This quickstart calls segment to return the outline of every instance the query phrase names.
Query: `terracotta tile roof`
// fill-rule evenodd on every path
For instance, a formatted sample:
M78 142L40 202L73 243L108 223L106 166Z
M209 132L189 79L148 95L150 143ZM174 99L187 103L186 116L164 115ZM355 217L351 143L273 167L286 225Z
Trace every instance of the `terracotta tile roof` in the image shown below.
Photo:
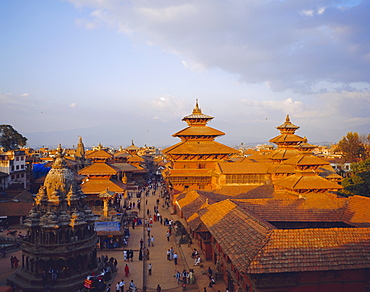
M246 162L263 162L270 161L271 163L271 159L268 156L268 155L273 152L269 152L271 153L265 155L260 153L257 153L247 157L245 159ZM242 160L241 162L243 162Z
M33 194L26 190L23 191L19 194L14 197L14 199L16 199L20 201L18 202L27 203L33 203L34 201L34 199Z
M203 197L199 195L197 191L188 191L190 192L183 193L178 196L176 200L176 201L178 205L181 209L183 213L185 219L192 217L197 211L203 207L207 206L206 201Z
M342 222L342 217L346 209L347 203L346 199L333 200L330 196L330 194L316 194L314 195L310 195L304 198L272 199L253 199L233 201L234 202L243 209L254 214L260 218L272 222L286 221L293 222Z
M244 199L251 198L271 198L274 191L273 186L271 185L265 185L257 186L247 185L245 186L223 186L213 191L216 192L214 193L225 195L227 199L228 198L236 198L241 199L246 198Z
M127 161L132 162L141 162L145 161L143 158L137 155L132 155L127 157Z
M206 126L192 126L181 130L171 136L177 137L178 136L213 136L217 137L218 136L225 135L225 133L213 128Z
M122 193L126 190L126 185L116 180L103 179L93 178L94 179L90 179L81 185L81 188L84 194L98 194L103 191L107 190L114 192Z
M130 164L126 163L114 163L111 165L123 172L131 172L138 169L134 166Z
M370 227L370 198L362 196L358 196L356 195L348 198L348 206L345 213L344 212L343 221L349 224L357 226L365 226Z
M268 241L250 263L246 271L248 273L257 274L290 272L336 270L370 268L370 228L332 228L328 229L304 229L286 230L274 229L272 232Z
M269 142L276 143L291 142L304 142L305 140L305 139L297 135L293 134L281 134L269 140Z
M327 165L330 163L316 156L310 155L301 154L294 157L290 158L283 162L286 164L296 165L303 166L325 165Z
M73 168L77 163L73 160L69 159L65 159L66 162L68 167ZM49 162L45 163L44 167L51 167L53 165L54 161L47 161Z
M7 216L11 217L12 216L27 216L29 213L33 205L33 202L24 203L18 202L1 202L0 205L0 216Z
M86 154L86 158L91 159L98 158L103 159L107 159L112 158L112 155L103 150L93 150L95 151L87 152Z
M220 162L222 163L218 163L219 168L222 173L225 174L245 174L249 173L258 174L266 174L272 163L241 163L233 162L235 163L224 162Z
M293 174L296 172L296 168L294 166L285 164L272 164L268 170L268 173L277 174Z
M130 151L135 150L133 151L140 150L140 148L133 144L125 148L125 150L129 150Z
M120 170L109 164L101 162L97 162L82 169L78 172L78 174L83 175L116 175Z
M215 141L184 141L167 148L162 151L165 154L196 154L194 155L203 154L233 154L239 152L235 149L222 144Z
M281 148L280 148L276 150L266 155L265 154L266 158L276 160L284 160L295 156L301 153L300 152L300 151L294 148L285 149Z
M220 245L222 249L230 258L237 269L244 271L247 263L251 262L261 248L266 244L270 232L271 234L271 227L268 223L264 223L256 219L250 214L244 212L228 199L219 203L213 204L203 209L198 212L202 221Z
M127 152L125 151L120 151L113 154L115 155L112 155L116 158L126 158L131 155Z
M310 175L298 173L293 175L283 178L274 182L274 185L286 188L286 189L298 191L303 190L308 190L312 191L317 190L337 190L343 187L338 184L325 179L319 176L314 174L314 173Z

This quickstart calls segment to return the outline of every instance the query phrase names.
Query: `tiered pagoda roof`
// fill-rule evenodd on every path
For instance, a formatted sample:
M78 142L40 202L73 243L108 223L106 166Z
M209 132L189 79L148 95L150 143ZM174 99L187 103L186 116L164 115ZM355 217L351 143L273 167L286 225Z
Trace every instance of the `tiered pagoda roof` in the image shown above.
M306 142L306 139L299 136L295 135L295 131L299 129L299 126L293 125L290 121L289 115L287 115L286 120L283 124L277 127L276 128L280 131L280 135L277 136L271 139L270 142L274 143L279 147L271 153L266 156L269 158L278 161L282 161L292 157L300 153L297 148L301 143Z
M178 143L163 150L163 153L173 155L225 155L227 156L238 152L235 149L214 141L214 138L226 134L222 132L206 125L213 117L203 114L198 104L198 99L191 115L186 116L182 119L190 126L172 135L175 137L179 137L183 142Z

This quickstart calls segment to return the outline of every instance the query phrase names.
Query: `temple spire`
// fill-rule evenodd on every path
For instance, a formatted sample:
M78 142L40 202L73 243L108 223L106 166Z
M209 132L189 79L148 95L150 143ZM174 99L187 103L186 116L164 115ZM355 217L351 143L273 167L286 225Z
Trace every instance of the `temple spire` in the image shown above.
M202 112L200 108L199 107L198 103L198 99L196 99L196 103L195 108L194 108L192 113L195 114L202 114Z

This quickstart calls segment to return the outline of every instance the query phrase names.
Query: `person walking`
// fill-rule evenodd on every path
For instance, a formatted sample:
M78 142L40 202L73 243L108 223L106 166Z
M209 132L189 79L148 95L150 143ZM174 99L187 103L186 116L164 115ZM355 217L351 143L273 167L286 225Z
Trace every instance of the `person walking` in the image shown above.
M152 265L150 262L148 265L148 273L151 277L152 273Z
M170 235L170 233L168 229L166 233L167 241L169 241Z
M12 255L10 259L11 269L15 268L14 267L14 258Z
M170 260L170 249L168 249L166 253L167 255L167 260Z
M116 292L120 292L121 288L120 290L120 282L117 282L116 287Z
M128 277L130 272L129 267L126 263L124 270L125 272L125 276Z
M122 279L119 284L120 286L120 292L126 292L124 291L125 283L123 279Z
M177 279L177 283L179 286L181 279L181 274L178 270L175 275L175 278Z
M174 264L177 265L178 257L177 253L175 252L173 256L174 260Z
M156 290L157 292L161 292L161 287L158 283Z
M154 236L152 235L150 239L151 245L153 248L154 246Z

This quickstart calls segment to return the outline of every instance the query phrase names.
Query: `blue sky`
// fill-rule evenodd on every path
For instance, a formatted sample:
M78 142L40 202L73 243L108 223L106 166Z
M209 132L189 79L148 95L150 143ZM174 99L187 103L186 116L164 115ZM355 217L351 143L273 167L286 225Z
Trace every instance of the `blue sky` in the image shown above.
M204 113L216 117L208 125L227 133L217 140L228 145L267 141L278 134L275 128L284 121L286 114L290 115L292 122L302 127L296 134L308 137L309 142L327 141L336 142L349 131L359 131L368 135L370 126L370 21L368 16L370 1L270 0L253 1L227 0L181 1L159 0L148 1L106 0L34 1L2 0L0 4L0 124L10 124L28 138L31 146L50 144L74 145L81 134L86 145L129 145L133 139L136 145L170 145L180 141L170 136L187 125L180 120L192 111L197 98Z

